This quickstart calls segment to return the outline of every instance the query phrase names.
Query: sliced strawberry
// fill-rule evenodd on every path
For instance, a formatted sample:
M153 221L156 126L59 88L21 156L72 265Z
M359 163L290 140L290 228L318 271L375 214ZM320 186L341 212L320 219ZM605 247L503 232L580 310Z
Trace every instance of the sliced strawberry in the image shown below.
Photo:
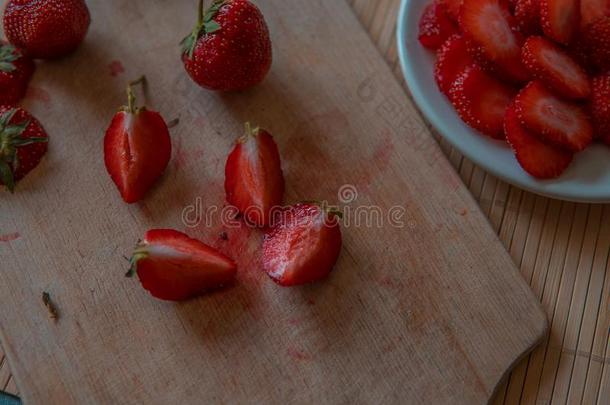
M463 0L443 0L449 16L451 17L453 21L457 23L459 19L460 10L463 2Z
M457 32L457 27L450 17L444 3L437 0L427 6L424 11L419 23L419 40L422 45L431 49L438 49L449 37Z
M266 272L274 281L283 286L291 286L309 283L325 278L332 270L338 258L342 243L341 230L335 214L327 211L318 205L306 203L298 204L287 209L282 214L279 223L266 233L263 245L263 265Z
M594 135L596 139L600 139L609 144L610 144L610 73L607 73L593 78L592 83L592 91L590 104L590 108L594 130Z
M131 269L126 275L130 277L136 273L143 287L155 297L163 300L180 301L195 297L209 290L215 289L230 283L236 275L236 264L229 258L212 248L197 240L193 239L178 231L166 229L160 229L147 231L143 240L139 243L131 259Z
M469 43L469 49L485 67L497 69L503 74L514 81L521 82L527 80L529 74L521 64L520 53L523 39L521 34L516 29L516 24L508 9L507 5L499 0L464 0L460 16L460 25Z
M581 34L581 38L583 45L589 53L590 61L595 67L601 71L610 70L610 15L607 15L600 18L583 29Z
M227 201L241 212L247 221L257 226L268 226L270 221L273 209L279 207L283 200L284 182L279 152L273 137L266 131L258 128L252 129L247 122L245 135L240 138L228 158L225 169L225 188Z
M435 67L435 79L440 89L445 95L449 95L450 88L456 79L466 68L474 63L474 60L467 50L467 44L465 39L460 35L454 35L447 40L439 50L437 55L437 59Z
M514 15L521 32L527 35L533 35L541 32L540 19L540 0L517 0Z
M593 130L589 117L579 105L561 100L553 94L539 81L532 81L516 96L516 109L522 124L536 135L545 140L555 145L575 152L583 150L591 143Z
M104 157L107 170L125 202L134 203L142 199L148 191L163 173L170 159L171 153L171 141L168 128L162 116L157 112L142 108L135 108L135 98L132 91L132 85L143 80L143 78L128 85L129 105L116 113L105 135L104 142Z
M578 30L580 19L580 0L540 0L540 12L542 28L546 36L562 44L567 45L571 42Z
M504 124L505 132L508 141L515 153L516 158L523 169L532 176L541 179L550 179L560 176L570 164L573 158L573 153L558 147L545 143L532 134L520 124L519 117L514 103L507 109Z
M590 93L590 86L589 79L585 70L568 54L560 48L545 38L536 36L533 36L528 38L522 49L522 61L533 77L540 80L555 92L564 97L572 99L578 99L587 98Z
M610 0L580 0L580 14L581 18L580 25L581 29L582 29L601 18L610 13Z
M480 132L497 139L504 139L503 128L503 122L506 109L511 102L515 94L515 90L485 73L478 65L471 65L455 81L450 90L450 99L463 121Z

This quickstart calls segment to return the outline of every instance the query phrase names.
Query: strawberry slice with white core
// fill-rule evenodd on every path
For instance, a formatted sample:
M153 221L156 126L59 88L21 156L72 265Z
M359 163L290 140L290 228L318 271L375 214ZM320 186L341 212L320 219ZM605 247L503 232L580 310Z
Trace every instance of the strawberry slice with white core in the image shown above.
M540 138L560 147L576 152L583 150L591 143L593 132L592 125L588 116L578 104L571 103L560 99L553 94L539 81L533 81L520 91L515 100L516 104L516 109L522 124Z
M234 261L212 248L197 240L193 239L178 231L166 229L149 230L145 235L144 240L139 243L131 259L131 268L126 276L133 276L136 272L143 287L158 299L173 301L180 301L195 297L213 289L221 287L232 282L236 274L236 265Z
M552 90L565 98L576 99L580 99L587 98L590 94L590 83L586 71L568 54L559 47L543 37L533 36L528 38L523 47L522 52L522 61L533 77L541 81L545 84Z
M278 284L284 286L295 286L317 281L326 277L332 270L338 258L342 243L341 231L337 219L338 213L330 212L315 204L303 203L290 207L283 212L279 223L267 232L263 244L263 266L268 275Z
M515 81L526 81L528 76L526 70L521 64L520 56L523 39L520 34L515 28L516 24L506 5L498 0L464 0L460 16L460 25L467 39L472 44L470 48L480 60L489 62L502 73Z
M580 21L580 0L540 0L540 11L542 28L546 36L563 45L569 45L577 32Z
M480 132L497 139L504 139L503 128L504 117L506 109L511 102L515 94L515 90L492 77L476 65L471 65L456 79L450 90L450 99L456 110L464 122Z
M541 179L548 179L555 178L561 175L573 160L573 153L571 152L543 142L521 125L514 103L507 109L504 124L507 140L513 149L517 160L523 169L533 177Z
M466 40L460 35L454 35L448 39L439 50L437 54L437 60L435 66L435 79L440 89L445 95L449 95L450 89L453 83L464 70L475 62L471 55L468 53Z

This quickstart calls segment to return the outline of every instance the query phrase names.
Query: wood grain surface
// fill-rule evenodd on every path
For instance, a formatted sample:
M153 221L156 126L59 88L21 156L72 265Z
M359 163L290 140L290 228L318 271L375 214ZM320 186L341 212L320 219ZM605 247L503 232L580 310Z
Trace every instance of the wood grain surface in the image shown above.
M259 0L274 35L275 59L272 75L258 89L239 95L214 95L193 87L182 71L175 44L193 22L192 1L89 2L95 19L86 43L72 58L41 65L26 104L41 120L52 136L51 151L39 169L21 183L16 195L2 195L0 223L3 282L0 286L2 341L23 398L29 403L158 403L226 401L365 402L487 402L507 368L544 335L546 323L537 303L491 228L501 231L504 213L482 204L492 219L492 228L479 212L476 203L439 151L423 123L343 1ZM359 194L354 204L379 207L384 213L396 206L406 207L407 226L353 226L345 228L345 250L333 275L326 283L295 290L280 289L259 272L257 253L261 235L244 227L224 229L217 217L211 224L185 225L184 208L221 204L223 159L246 119L262 124L276 134L284 157L289 201L318 198L335 202L341 185L353 185ZM236 257L242 270L236 287L188 303L173 305L152 300L135 282L123 279L124 256L144 230L152 226L181 228ZM164 179L143 204L124 206L104 170L100 152L102 132L114 110L123 103L124 81L145 72L149 76L148 103L179 124L172 131L175 157ZM396 2L368 1L353 4L387 59L394 62L393 31ZM543 263L535 262L528 277L538 293L545 283L561 284L562 278L540 277L540 269L563 263L552 248L545 254L534 244ZM50 291L60 311L60 321L51 321L40 301L41 291ZM470 164L470 187L479 177L479 199L486 187L500 187ZM557 202L552 244L564 218L577 213ZM551 203L542 200L545 221L537 226L544 238ZM0 377L14 393L16 386L4 366ZM522 371L526 395L530 367L513 372L512 383ZM526 249L533 225L521 236ZM229 235L229 244L217 237L223 228ZM607 378L601 362L597 381ZM573 234L569 238L556 249L564 252ZM499 392L505 397L510 394L510 384ZM548 309L544 292L538 295ZM520 221L514 216L514 234ZM519 203L528 198L519 192Z

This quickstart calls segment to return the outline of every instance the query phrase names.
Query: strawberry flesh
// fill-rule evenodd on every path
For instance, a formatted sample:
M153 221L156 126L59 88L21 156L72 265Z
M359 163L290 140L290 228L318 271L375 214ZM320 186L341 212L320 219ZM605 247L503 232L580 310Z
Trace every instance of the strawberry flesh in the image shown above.
M263 245L263 266L268 275L278 284L284 286L295 286L317 281L326 277L332 270L338 258L341 249L342 241L340 228L335 216L326 212L319 206L312 204L297 204L282 212L281 221L266 233Z
M463 0L442 0L444 4L448 14L452 20L453 21L457 23L459 19L459 16Z
M537 34L542 31L540 24L540 0L517 0L515 7L514 15L521 32L527 35L532 35Z
M198 296L210 290L219 288L230 283L234 280L237 269L234 261L209 246L178 231L166 229L149 230L145 235L144 240L140 242L131 259L132 266L128 276L136 272L143 287L158 299L170 301L182 301Z
M5 185L12 193L16 182L24 177L37 166L47 151L48 143L48 136L38 121L26 111L20 108L1 106L0 111L0 185Z
M605 143L610 144L610 73L606 73L593 78L592 83L592 91L590 104L590 108L595 134L595 138L603 140Z
M467 50L467 44L465 39L460 35L454 35L448 39L439 50L435 67L435 80L440 90L446 95L448 95L452 85L460 74L464 72L465 69L473 64L474 60Z
M256 128L252 131L247 123L245 135L239 139L228 158L225 169L225 188L227 201L241 212L247 221L257 226L269 226L273 208L279 207L282 202L284 190L284 181L278 148L273 138L267 131Z
M580 38L583 46L588 53L590 62L594 67L603 72L610 70L610 14L598 19L583 29Z
M560 99L553 94L539 81L532 81L516 96L516 109L522 124L539 138L555 145L574 152L582 151L591 143L593 131L589 117L578 104L571 103Z
M506 109L511 102L515 94L515 90L487 74L478 65L471 65L455 80L449 92L451 101L463 121L475 129L495 139L504 139L503 126L504 117Z
M451 36L457 32L457 27L451 19L446 8L445 4L437 0L430 4L426 7L419 22L419 34L418 38L420 42L424 47L435 50L442 46L445 41Z
M549 38L563 45L569 45L577 32L580 20L580 0L540 0L540 10L541 22L544 34Z
M539 179L551 179L560 176L570 164L573 159L573 153L549 144L542 141L522 126L514 103L507 109L504 123L507 140L514 152L517 160L523 169L532 176Z
M497 0L464 0L460 16L460 25L469 43L469 49L483 66L499 71L503 75L516 82L522 82L528 79L527 72L521 63L520 55L523 38L516 28L516 23L510 13L506 4Z
M522 57L523 63L530 72L533 77L541 81L548 86L548 88L566 98L575 99L580 99L587 98L590 93L590 86L589 79L585 70L568 54L560 48L548 40L542 37L533 36L528 38L522 49Z

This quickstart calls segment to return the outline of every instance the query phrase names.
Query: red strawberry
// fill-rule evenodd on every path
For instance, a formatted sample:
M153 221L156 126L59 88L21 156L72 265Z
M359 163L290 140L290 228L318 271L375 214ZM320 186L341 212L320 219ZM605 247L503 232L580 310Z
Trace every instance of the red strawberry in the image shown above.
M83 40L88 30L90 19L89 11L84 0L9 0L6 6L4 14L4 28L8 39L12 44L21 49L29 56L33 58L50 59L64 56L74 51Z
M295 286L317 281L326 277L332 270L338 258L342 243L341 231L336 217L337 213L329 212L316 204L302 203L291 207L282 212L280 222L266 233L263 245L263 266L268 275L277 283L283 286Z
M0 108L0 185L4 185L13 193L15 184L38 165L47 150L48 136L38 121L23 109L4 106Z
M516 158L523 169L534 177L542 179L548 179L557 177L562 174L572 161L574 153L545 143L529 132L520 124L519 119L514 103L507 109L504 125L506 136L508 141L515 153Z
M104 154L107 171L118 188L124 201L128 203L133 203L139 201L163 173L169 161L171 154L171 142L167 125L160 114L142 107L136 108L132 86L144 82L144 77L138 80L130 83L128 87L128 106L121 109L114 117L106 133L104 141Z
M540 0L540 8L541 24L545 35L555 41L564 45L568 45L573 39L579 28L580 16L580 0Z
M31 78L35 69L35 63L29 58L24 56L17 49L3 41L0 41L0 105L13 105L19 102L24 96Z
M514 15L521 32L527 35L537 34L541 31L540 20L540 0L517 0L515 7Z
M246 220L258 226L268 226L270 221L273 207L278 207L282 202L284 190L284 181L278 148L272 136L266 131L258 128L252 129L247 122L245 134L237 142L227 161L225 171L225 188L227 201L241 212Z
M502 74L515 81L520 82L527 80L528 76L527 72L521 63L520 54L523 39L521 34L516 29L516 24L508 9L507 5L499 0L464 0L461 11L460 24L465 36L470 42L469 48L477 57L480 62L485 66L490 63L492 67L499 70Z
M451 20L444 3L437 0L427 6L419 22L419 34L418 38L421 44L426 47L432 49L438 49L449 37L457 32L457 28L453 21Z
M503 128L503 122L506 109L511 102L515 93L513 89L485 73L478 65L472 65L461 74L452 85L450 92L450 98L462 120L472 127L485 134L497 139L504 139Z
M581 33L581 38L583 45L588 50L590 62L597 68L602 71L610 70L610 15L607 15L588 25Z
M592 91L590 105L590 109L595 132L595 137L602 140L610 145L610 73L607 73L593 78L592 83Z
M590 86L589 79L585 70L568 54L560 48L548 40L542 37L533 36L528 38L522 49L522 61L534 78L538 79L548 86L553 91L564 97L572 99L578 99L587 98L590 93Z
M516 109L522 124L536 135L557 146L576 152L584 149L591 143L593 130L589 118L579 105L561 100L554 95L539 81L532 81L516 96Z
M474 63L472 56L468 53L466 40L460 35L454 35L445 42L439 50L435 68L435 79L440 89L444 94L449 95L450 88L458 76L468 67Z
M454 22L458 22L459 18L460 11L463 1L464 0L442 0L445 5L445 6L450 17Z
M131 259L131 268L126 275L131 278L136 272L143 287L158 299L172 301L181 301L198 296L210 290L219 288L230 283L234 280L237 269L234 261L209 246L178 231L166 229L157 229L146 232L144 240L139 243Z
M188 73L195 82L205 88L218 91L233 91L247 89L261 82L269 71L272 60L272 48L267 25L260 10L248 0L215 0L210 8L203 13L203 0L199 1L198 22L192 33L182 41L182 59Z

